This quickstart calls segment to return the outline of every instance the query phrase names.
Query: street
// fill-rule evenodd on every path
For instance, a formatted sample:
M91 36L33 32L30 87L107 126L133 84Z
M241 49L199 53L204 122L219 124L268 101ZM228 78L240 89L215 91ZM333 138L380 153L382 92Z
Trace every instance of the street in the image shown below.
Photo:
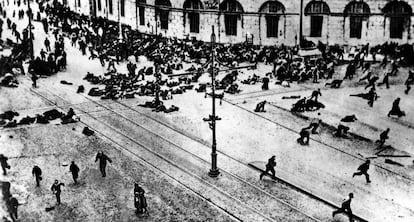
M65 38L65 48L67 55L67 69L49 77L38 79L38 88L33 88L29 75L18 75L18 88L0 87L0 112L12 110L20 114L17 119L55 109L66 113L71 107L80 118L79 122L62 125L57 121L46 124L34 124L0 129L0 152L8 157L11 168L7 176L0 175L0 181L10 181L11 191L22 204L19 208L19 221L267 221L348 221L346 215L339 215L332 219L332 213L350 193L354 193L352 208L357 221L414 221L414 193L411 189L414 182L413 154L414 150L413 125L413 93L404 94L403 80L407 78L409 68L403 68L391 82L391 88L378 87L379 98L371 109L362 98L348 96L354 93L364 92L362 83L356 83L362 72L352 81L348 80L338 89L324 87L326 80L316 84L309 82L301 84L293 83L287 88L270 81L269 90L262 90L259 85L239 85L242 91L238 94L225 94L221 105L217 100L216 113L222 119L217 122L217 164L221 174L216 178L210 178L212 131L203 119L211 114L211 98L192 90L174 96L172 100L163 100L165 107L178 106L180 111L170 113L156 112L138 105L154 99L148 95L129 99L106 100L86 95L92 87L105 88L101 85L94 85L82 79L89 72L100 75L106 72L97 59L89 60L87 55L83 56L78 48L72 47L69 38ZM289 111L296 100L282 98L282 96L310 96L313 90L319 88L323 94L318 99L327 107L318 111L296 114ZM145 189L149 214L137 216L134 212L133 183L138 183ZM324 122L318 134L312 134L309 146L302 146L296 141L302 128L308 126L312 118L319 118ZM342 117L355 114L358 119L355 123L345 123L351 128L349 138L338 138L333 135ZM260 171L251 166L264 166L272 155L276 156L276 181L269 177L259 180ZM44 210L56 204L50 187L56 178L66 184L62 192L62 204L49 213ZM104 151L113 161L107 168L107 178L100 176L95 156L98 151ZM34 53L38 56L46 36L40 22L34 22ZM375 155L379 150L375 142L386 127L391 129L387 143L393 147L384 151L385 157ZM351 177L367 157L371 160L370 174L372 183L367 184L363 177ZM256 70L242 69L238 81L254 74L263 76L272 70L272 66L261 63ZM399 119L386 117L396 97L401 97L401 107L408 115ZM74 160L80 167L79 185L74 185L67 164ZM44 179L37 188L30 169L35 165L42 167ZM335 67L334 79L343 78L345 64ZM257 102L266 101L265 112L254 112ZM137 64L138 68L154 64L143 57ZM127 73L126 61L117 65L117 72ZM89 137L82 134L83 127L88 127L96 133ZM18 28L25 27L26 20L16 20ZM76 93L78 85L84 85L86 93ZM393 160L402 166L386 163L385 159ZM3 39L12 34L4 28ZM74 85L62 85L62 79ZM7 213L0 211L1 216L8 217ZM393 155L405 155L409 157L393 157ZM49 32L49 39L54 40L53 35ZM379 64L372 64L378 70Z

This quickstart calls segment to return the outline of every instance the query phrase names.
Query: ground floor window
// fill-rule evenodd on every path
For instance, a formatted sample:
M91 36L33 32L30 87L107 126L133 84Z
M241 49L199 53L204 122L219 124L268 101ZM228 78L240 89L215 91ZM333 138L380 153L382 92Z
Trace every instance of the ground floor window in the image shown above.
M266 16L267 32L267 37L278 37L278 32L279 16Z
M139 7L139 17L140 25L145 25L145 7Z
M189 13L190 32L195 33L199 33L200 14L198 13Z
M363 17L359 16L351 16L350 19L350 38L356 38L360 39L361 37L362 31L362 27Z
M113 4L112 0L108 0L109 8L109 13L112 14L113 14L113 6L112 2Z
M169 17L169 11L167 10L160 10L160 14L159 12L160 18L160 28L163 29L168 29Z
M120 0L121 6L120 5L121 9L120 12L121 10L121 16L125 16L125 0Z
M310 21L311 25L310 30L310 37L321 37L322 35L322 34L323 16L311 16Z
M237 35L237 27L238 15L225 15L225 23L226 35Z
M404 25L405 19L404 17L390 17L390 38L397 38L401 39L403 34L404 29Z

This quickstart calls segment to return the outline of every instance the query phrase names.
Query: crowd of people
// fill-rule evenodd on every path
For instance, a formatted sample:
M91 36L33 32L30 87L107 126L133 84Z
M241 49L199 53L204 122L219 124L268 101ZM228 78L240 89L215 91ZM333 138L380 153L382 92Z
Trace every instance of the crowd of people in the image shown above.
M84 56L88 55L91 60L98 59L103 67L107 66L105 73L95 74L87 72L84 80L97 85L104 85L104 90L96 87L90 89L88 95L114 100L142 96L155 96L154 100L140 105L150 108L155 112L169 113L180 110L177 106L166 107L162 101L172 99L175 94L180 94L193 89L207 94L206 85L198 82L201 76L212 68L206 65L211 59L212 49L211 44L195 40L150 36L140 33L126 25L122 25L122 38L119 37L118 24L99 17L95 18L77 14L57 1L50 2L40 1L39 6L40 11L35 19L42 23L45 34L51 31L54 37L54 47L52 51L51 40L46 38L38 56L30 61L29 72L32 76L33 86L37 87L36 81L39 75L49 75L66 69L65 38L69 38L72 47L77 47ZM408 50L395 44L386 44L369 48L369 43L354 52L352 59L347 65L345 75L339 79L334 67L341 64L344 52L342 48L324 46L321 42L318 46L323 56L315 58L303 58L298 55L299 47L275 46L253 46L241 44L217 44L213 51L219 66L234 68L242 64L252 64L253 69L260 63L273 66L273 71L264 75L256 73L244 80L237 70L230 71L215 83L217 87L227 93L234 94L241 91L238 83L253 85L261 83L261 90L268 90L270 81L274 79L276 83L288 88L291 82L303 83L318 83L325 80L325 87L340 88L344 81L353 80L358 70L363 73L357 82L366 82L365 92L350 95L368 100L368 104L371 108L379 97L376 91L376 86L385 85L388 90L390 86L389 80L399 73L399 65L407 61ZM22 63L30 53L26 50L30 41L29 31L30 27L24 28L21 34L17 29L17 24L7 17L7 13L0 3L0 13L6 21L7 27L15 37L14 52L8 61L1 57L0 63L9 68L20 67L23 73ZM71 108L67 114L52 110L35 117L26 116L18 122L14 119L19 114L11 111L0 114L0 125L7 127L36 123L44 123L60 118L64 124L76 121L74 112ZM320 89L312 92L309 97L293 98L298 99L293 105L291 111L296 112L316 111L325 107L318 99L322 94ZM391 70L384 73L380 82L379 74L372 71L370 62L364 61L368 54L372 55L375 63L377 54L384 55L380 65L386 69L391 58ZM311 134L316 134L321 124L321 120L316 120L301 130L298 142L303 145L309 144ZM145 191L135 183L134 198L138 213L146 212ZM106 164L113 161L101 152L96 155L102 176L106 177ZM399 107L400 99L396 98L388 115L401 117L407 114ZM270 171L275 179L275 155L269 160L264 172L260 175L260 179ZM340 209L332 214L345 212L352 216L350 205L353 194L351 193ZM370 162L366 161L353 176L365 175L367 183L371 182L367 173ZM345 137L350 128L340 123L334 134L339 137ZM62 184L57 179L51 189L54 193L59 204ZM414 81L414 72L410 71L407 80L403 83L406 87L405 93L408 94ZM75 184L78 183L79 168L73 161L70 169ZM32 170L38 187L42 178L42 170L36 165ZM154 63L147 67L136 67L142 55ZM127 66L128 73L119 73L117 66L121 61L128 61ZM1 165L5 174L10 167L7 163L7 157L0 155ZM34 17L32 11L17 10L18 19L24 19L24 15ZM264 100L257 104L255 112L265 112L265 106L269 101ZM177 71L190 73L186 76L175 78L167 77ZM380 135L380 148L388 137L389 129ZM1 85L18 86L10 77ZM355 115L344 117L344 122L356 121ZM0 17L0 39L2 34L3 21ZM79 94L84 91L83 86L78 89ZM189 64L193 65L187 69L183 68ZM45 13L46 17L42 17L39 13ZM11 18L15 17L14 10ZM402 48L405 53L401 53Z

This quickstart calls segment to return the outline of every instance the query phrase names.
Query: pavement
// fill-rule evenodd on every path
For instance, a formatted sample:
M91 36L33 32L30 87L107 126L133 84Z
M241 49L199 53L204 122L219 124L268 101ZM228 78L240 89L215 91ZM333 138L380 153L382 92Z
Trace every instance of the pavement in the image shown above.
M217 180L206 176L210 167L211 133L208 124L201 120L211 113L211 100L204 98L204 94L190 91L165 102L166 107L173 104L181 108L178 112L167 114L153 112L137 105L153 98L146 97L117 101L106 101L76 93L77 86L83 84L87 92L93 86L82 80L87 71L98 74L104 71L97 60L89 60L67 42L68 66L66 71L39 81L39 88L32 90L27 76L20 76L21 87L14 89L0 88L1 111L12 109L30 115L55 107L63 111L72 106L81 118L81 123L66 125L55 123L47 125L33 125L16 129L0 130L1 152L10 157L11 174L0 179L12 182L12 191L24 205L19 210L22 219L34 218L40 221L62 221L70 219L78 221L128 221L132 220L161 221L347 221L344 216L339 215L333 220L330 213L335 209L293 188L289 184L294 184L323 199L339 205L351 191L355 196L352 205L354 213L370 221L412 221L414 217L411 188L413 184L413 167L411 158L406 159L403 167L386 164L383 158L374 158L370 171L372 183L367 185L363 177L351 178L352 174L365 159L374 155L376 147L372 142L355 137L340 139L333 136L332 128L323 126L318 135L313 135L309 146L301 146L296 141L300 129L309 124L309 120L288 112L293 101L280 99L285 95L310 95L311 90L324 85L306 84L300 85L294 84L289 88L271 84L269 91L261 91L260 85L241 85L243 91L236 95L226 95L222 105L217 106L217 113L222 119L217 124L218 163L221 173ZM347 96L352 92L360 92L362 87L350 82L340 89L323 89L320 99L327 107L319 112L326 126L336 126L339 117L355 113L359 121L350 128L353 133L374 140L385 126L391 128L389 144L405 153L412 153L411 127L406 127L413 122L410 113L404 119L397 121L383 117L395 97L402 96L402 109L411 110L410 95L403 97L401 82L397 80L390 90L380 89L380 98L372 109L361 99ZM146 191L150 212L149 216L137 217L133 212L132 186L135 181L141 183ZM249 162L265 162L271 155L276 155L276 175L284 182L267 179L259 181L259 171L249 167ZM47 190L55 178L67 183L62 194L63 204L54 211L46 213L43 208L54 205L54 196ZM101 178L93 158L98 150L103 150L116 161L108 167L109 178ZM73 159L81 166L80 186L71 185L71 177L63 165ZM46 174L41 188L35 188L30 172L34 164L39 164ZM35 23L35 55L40 51L44 34L38 23ZM253 113L256 103L265 99L271 102L264 113ZM97 132L95 136L87 137L80 133L83 126L88 126ZM257 71L245 71L244 77L255 72L262 75L272 68L260 65ZM61 85L60 80L74 82L73 86ZM306 117L315 117L316 113L304 113ZM147 61L143 60L137 67L148 65ZM125 64L121 64L121 71L125 71ZM338 66L338 74L345 69ZM404 78L406 70L399 75Z

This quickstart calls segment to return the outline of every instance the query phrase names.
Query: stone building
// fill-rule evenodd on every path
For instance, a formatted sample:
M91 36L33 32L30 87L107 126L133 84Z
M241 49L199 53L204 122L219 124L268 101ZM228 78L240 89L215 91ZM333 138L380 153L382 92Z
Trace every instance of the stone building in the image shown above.
M130 25L135 29L145 33L181 38L194 38L205 41L209 41L213 25L215 30L217 42L228 43L237 43L252 39L254 44L269 45L279 44L294 45L298 43L301 27L303 36L315 42L319 41L330 44L357 45L369 43L373 45L391 41L401 43L413 43L414 27L412 8L414 4L414 0L276 0L69 0L68 4L72 10L91 16L99 16Z

